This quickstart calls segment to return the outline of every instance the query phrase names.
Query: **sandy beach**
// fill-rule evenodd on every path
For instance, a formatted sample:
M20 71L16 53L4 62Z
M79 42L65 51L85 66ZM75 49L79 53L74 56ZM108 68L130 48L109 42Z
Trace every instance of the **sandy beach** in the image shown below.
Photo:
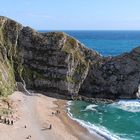
M101 138L96 135L91 135L86 129L82 127L76 122L70 119L67 114L66 105L67 100L62 100L48 97L40 94L37 94L37 96L28 96L20 92L14 92L8 99L10 103L10 106L13 112L13 114L8 118L14 120L14 125L9 125L1 123L0 126L0 140L23 140L27 139L36 140L92 140L100 140ZM50 128L49 130L50 126L51 124L51 130Z

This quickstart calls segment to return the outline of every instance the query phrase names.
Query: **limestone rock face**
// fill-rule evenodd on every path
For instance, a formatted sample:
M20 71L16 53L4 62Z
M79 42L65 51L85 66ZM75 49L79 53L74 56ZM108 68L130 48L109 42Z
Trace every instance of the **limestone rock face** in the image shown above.
M22 66L24 66L22 74L22 76L26 83L28 89L29 88L33 88L38 90L58 92L58 93L68 95L73 95L71 94L77 95L83 81L87 75L89 68L90 58L88 58L88 54L90 57L92 53L94 59L98 59L96 58L101 57L95 52L90 51L92 50L86 49L77 41L71 37L63 33L50 33L44 34L38 33L30 28L29 27L25 27L21 32L18 41L18 47L19 47L21 51L20 50L19 58L21 58L22 62Z
M15 81L24 83L28 89L36 89L36 90L56 92L65 95L70 96L72 95L77 96L82 83L87 75L91 61L96 61L96 59L100 58L100 55L94 51L86 48L79 42L73 38L69 36L64 33L39 33L32 29L28 27L24 27L18 23L10 19L4 17L0 17L1 27L1 36L5 39L0 41L5 44L1 47L7 52L11 52L4 55L8 58L6 62L9 61L11 65L10 66L14 71Z
M139 47L135 49L131 51L133 52L123 54L119 56L110 58L105 58L96 65L92 65L86 78L82 86L81 87L80 92L82 95L86 95L90 97L109 98L113 99L126 98L137 98L139 95L140 72L140 47Z
M0 17L0 95L6 95L12 93L15 87L15 81L23 83L29 89L34 89L47 92L49 91L63 95L67 96L66 97L83 95L83 96L95 98L106 98L110 99L129 98L135 98L140 97L140 79L140 47L136 48L129 53L127 53L114 57L103 57L95 51L91 50L87 48L78 41L64 33L60 32L40 33L34 30L29 27L24 27L20 24L12 20L5 17Z

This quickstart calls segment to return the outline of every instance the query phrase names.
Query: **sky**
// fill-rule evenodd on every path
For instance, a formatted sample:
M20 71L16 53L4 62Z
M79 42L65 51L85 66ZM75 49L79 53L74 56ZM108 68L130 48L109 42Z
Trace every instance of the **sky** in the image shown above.
M25 26L29 26L36 29L37 30L140 30L140 0L0 0L0 15L2 16L6 16L15 20L21 23Z

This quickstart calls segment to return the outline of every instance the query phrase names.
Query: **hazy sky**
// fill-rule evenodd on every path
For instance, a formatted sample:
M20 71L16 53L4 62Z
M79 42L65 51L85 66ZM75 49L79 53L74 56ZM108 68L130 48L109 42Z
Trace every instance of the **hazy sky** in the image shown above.
M65 29L72 30L103 30L101 29L108 30L140 30L140 0L0 0L0 15L6 16L14 19L26 26L30 26L38 30L38 29L53 30L67 30Z

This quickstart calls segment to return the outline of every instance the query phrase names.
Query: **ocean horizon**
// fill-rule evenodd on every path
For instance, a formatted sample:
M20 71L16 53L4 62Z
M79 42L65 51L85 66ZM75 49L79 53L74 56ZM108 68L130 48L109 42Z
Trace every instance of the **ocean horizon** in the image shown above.
M39 32L64 32L80 41L82 43L87 47L96 51L100 53L101 55L106 56L114 56L119 55L126 52L130 52L132 49L137 47L140 46L140 30L135 31L133 30L91 30L93 31L85 30L61 30L63 31L55 30L39 30Z

